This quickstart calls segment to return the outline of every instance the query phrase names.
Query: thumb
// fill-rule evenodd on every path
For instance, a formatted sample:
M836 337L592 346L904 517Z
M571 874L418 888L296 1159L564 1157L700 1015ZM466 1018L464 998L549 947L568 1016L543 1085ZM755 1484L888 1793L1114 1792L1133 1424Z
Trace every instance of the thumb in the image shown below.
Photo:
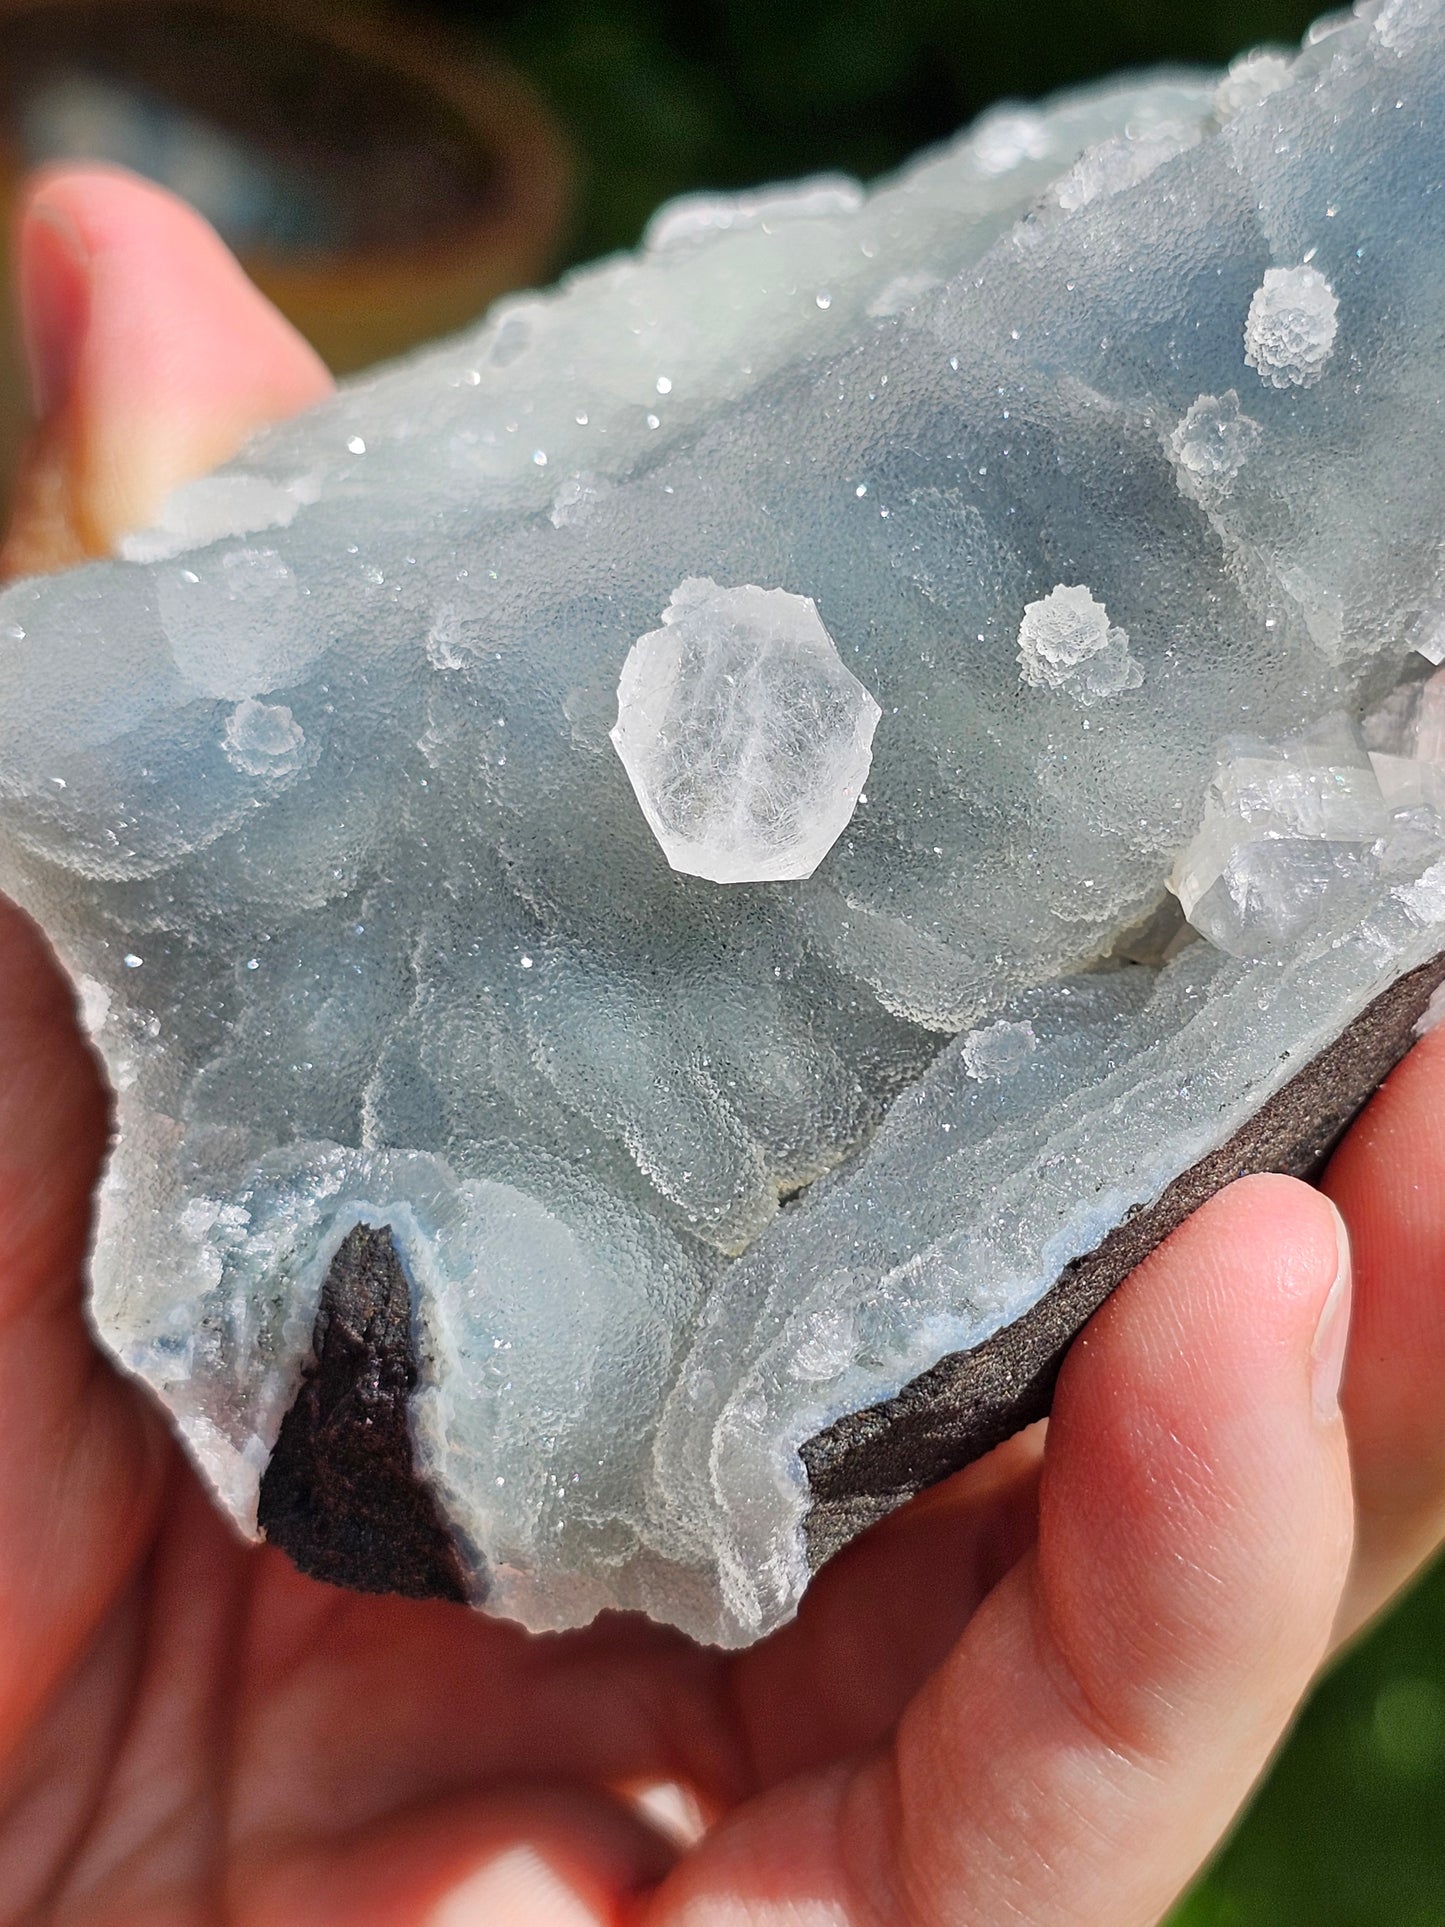
M236 261L201 216L158 187L111 167L64 167L37 174L22 201L17 241L18 291L38 424L20 467L11 529L0 555L0 576L39 573L109 552L120 535L152 521L169 491L227 459L255 427L297 412L329 391L331 378L312 349L249 282Z
M1286 1178L1252 1178L1233 1185L1206 1203L1122 1285L1072 1348L1060 1380L1045 1447L1037 1546L1002 1579L901 1721L891 1744L865 1759L785 1783L717 1828L659 1889L647 1927L782 1927L786 1924L1034 1922L1034 1927L1138 1927L1157 1920L1217 1841L1265 1764L1326 1650L1349 1559L1352 1510L1346 1438L1337 1400L1350 1279L1341 1225L1320 1195Z

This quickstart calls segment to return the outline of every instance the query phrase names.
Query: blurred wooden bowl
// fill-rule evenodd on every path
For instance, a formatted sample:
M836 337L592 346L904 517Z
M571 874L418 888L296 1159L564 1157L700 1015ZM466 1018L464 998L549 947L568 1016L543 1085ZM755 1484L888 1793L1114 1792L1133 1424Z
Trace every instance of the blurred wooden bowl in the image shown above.
M573 166L565 138L536 93L519 75L466 40L394 10L325 0L0 0L0 192L10 197L31 167L56 159L103 159L127 165L183 194L214 222L257 282L341 374L463 325L503 292L549 278L560 253L571 204ZM7 469L27 408L12 320L0 357L0 468Z

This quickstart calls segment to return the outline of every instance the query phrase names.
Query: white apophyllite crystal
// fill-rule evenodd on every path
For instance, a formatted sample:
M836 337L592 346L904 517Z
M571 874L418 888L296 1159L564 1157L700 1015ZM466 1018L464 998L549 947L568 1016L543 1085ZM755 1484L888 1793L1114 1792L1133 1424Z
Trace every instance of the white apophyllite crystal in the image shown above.
M911 273L895 277L868 303L867 312L873 318L886 318L909 312L927 295L942 285L938 277L924 273Z
M1256 49L1233 60L1225 77L1214 90L1215 111L1221 121L1227 121L1254 107L1284 86L1290 78L1292 62L1289 56L1266 49Z
M841 174L826 174L800 181L733 195L698 194L681 196L663 206L648 224L643 245L652 252L669 250L718 235L797 221L855 214L864 202L864 191L856 180Z
M1445 608L1437 606L1424 611L1412 626L1410 636L1414 650L1429 662L1437 665L1445 663Z
M1190 923L1216 947L1236 956L1265 956L1294 937L1318 915L1319 905L1347 885L1368 883L1377 875L1391 821L1365 742L1344 717L1337 717L1302 737L1276 744L1243 740L1227 745L1205 801L1203 826L1178 861L1170 882Z
M1244 331L1245 359L1266 385L1278 388L1310 386L1319 380L1334 351L1337 329L1338 300L1326 276L1312 265L1268 268L1250 303Z
M1094 597L1087 586L1058 584L1047 596L1026 604L1017 637L1020 680L1030 686L1064 690L1084 704L1139 686L1143 672L1130 656L1127 632L1111 623L1105 606Z
M298 767L305 742L305 733L287 706L245 699L227 717L224 730L224 752L238 769L253 776L277 776L290 773Z
M1398 54L1405 55L1421 50L1426 44L1435 24L1435 0L1385 0L1374 20L1374 33L1381 43Z
M87 1033L93 1038L98 1037L107 1022L111 1006L111 995L104 985L91 978L80 976L75 985L82 1024Z
M554 527L561 528L584 521L605 494L609 485L595 476L580 472L563 480L559 486L548 516Z
M978 1080L1010 1078L1018 1072L1036 1048L1036 1037L1031 1023L1001 1020L967 1033L962 1050L963 1063L968 1075Z
M1274 743L1240 740L1226 744L1206 800L1202 828L1180 857L1170 882L1191 925L1217 947L1236 956L1267 956L1311 925L1324 901L1341 902L1391 871L1420 868L1445 841L1445 676L1402 686L1371 714L1361 732L1339 715ZM1415 910L1426 900L1402 886L1401 899Z
M157 521L151 528L121 538L117 551L127 559L141 562L167 560L227 537L240 537L289 526L301 508L316 499L319 483L305 475L283 482L259 476L229 474L203 477L178 490L163 504Z
M1051 150L1050 129L1043 116L1035 111L1005 108L994 110L981 118L975 127L974 152L976 166L987 176L1004 176L1025 162L1042 160Z
M1413 917L1422 925L1435 926L1445 920L1445 858L1426 868L1417 878L1399 887L1397 895Z
M1200 137L1200 129L1194 123L1165 121L1157 125L1129 132L1086 153L1052 191L1052 198L1066 211L1074 211L1102 197L1116 195L1138 184L1160 166L1196 143Z
M651 829L673 869L722 884L794 880L810 876L852 818L869 771L880 706L845 665L809 597L747 585L727 589L704 577L682 582L663 613L663 627L639 638L626 659L618 685L618 719L611 735Z
M307 601L292 569L274 550L242 546L208 550L193 567L170 561L158 570L157 603L177 669L199 692L239 700L260 696L292 684L305 674L324 638L309 627Z
M1242 412L1237 390L1229 389L1222 396L1202 395L1192 404L1170 435L1169 448L1181 492L1208 507L1226 495L1261 437L1261 426Z
M1441 984L1433 991L1425 1010L1414 1026L1414 1036L1422 1037L1439 1028L1445 1021L1445 984Z

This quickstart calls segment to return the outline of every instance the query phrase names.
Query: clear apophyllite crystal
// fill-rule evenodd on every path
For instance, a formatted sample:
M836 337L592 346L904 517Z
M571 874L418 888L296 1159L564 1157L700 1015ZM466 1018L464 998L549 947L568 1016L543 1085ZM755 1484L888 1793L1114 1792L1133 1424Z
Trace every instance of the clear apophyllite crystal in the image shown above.
M1260 957L1274 953L1317 922L1323 902L1341 907L1386 876L1409 878L1445 849L1445 673L1423 679L1417 674L1406 679L1356 725L1339 713L1273 742L1227 738L1205 801L1202 827L1178 859L1170 883L1191 925L1219 948L1235 956Z
M682 582L662 613L663 626L639 638L625 660L618 688L618 718L611 735L642 809L673 869L724 884L801 879L811 875L854 814L869 768L879 706L843 662L809 598L753 585L725 588L705 577Z
M1217 773L1205 799L1203 826L1181 857L1171 881L1190 923L1213 943L1234 956L1263 956L1289 942L1317 921L1322 904L1338 901L1350 886L1368 885L1379 873L1391 824L1387 805L1362 735L1342 715L1277 744L1239 739L1226 744Z
M1036 1037L1029 1022L1015 1023L1001 1020L968 1033L963 1042L963 1061L968 1074L978 1079L1011 1077L1022 1068L1036 1046Z
M1067 1265L1230 1133L1397 974L1442 944L1440 717L1420 649L1439 655L1445 486L1434 406L1445 355L1445 28L1438 7L1400 1L1211 83L1152 79L998 113L873 193L838 180L665 214L646 251L506 305L478 329L259 439L228 472L181 492L120 562L9 589L0 601L0 883L39 917L71 969L116 1091L119 1138L104 1185L93 1265L96 1325L167 1402L190 1449L242 1526L306 1360L322 1277L354 1224L389 1224L413 1287L424 1377L412 1410L419 1462L502 1611L553 1627L623 1604L734 1644L785 1619L806 1583L804 1442L1026 1310ZM702 844L781 823L799 869L868 712L821 639L881 711L866 797L810 876L733 889L671 867L610 738L633 646L692 628L701 683L743 636L782 679L738 705L685 701L674 719L713 771ZM1209 942L1149 941L1171 875ZM680 583L720 585L662 625ZM776 725L800 696L811 719L794 744Z

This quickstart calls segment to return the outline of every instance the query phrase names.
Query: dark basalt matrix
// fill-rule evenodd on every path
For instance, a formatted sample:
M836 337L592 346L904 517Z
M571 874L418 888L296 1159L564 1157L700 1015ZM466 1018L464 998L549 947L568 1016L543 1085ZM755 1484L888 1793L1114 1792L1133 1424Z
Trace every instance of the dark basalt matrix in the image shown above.
M1210 77L1163 75L1003 109L870 193L841 176L663 208L640 250L497 309L474 332L344 390L178 495L117 560L0 594L0 886L40 920L69 970L118 1102L92 1261L94 1321L119 1361L152 1385L230 1515L338 1583L464 1600L543 1629L633 1607L715 1643L743 1645L789 1618L816 1567L857 1530L1045 1409L1063 1350L1106 1293L1205 1196L1243 1170L1310 1171L1437 1005L1445 944L1445 484L1436 427L1445 373L1445 17L1434 0L1387 0Z
M417 1378L410 1289L387 1227L356 1226L344 1239L326 1276L313 1337L314 1363L308 1366L295 1402L284 1419L259 1489L258 1524L267 1538L287 1551L300 1569L317 1578L357 1590L462 1600L469 1596L463 1570L440 1511L415 1468L407 1409Z

